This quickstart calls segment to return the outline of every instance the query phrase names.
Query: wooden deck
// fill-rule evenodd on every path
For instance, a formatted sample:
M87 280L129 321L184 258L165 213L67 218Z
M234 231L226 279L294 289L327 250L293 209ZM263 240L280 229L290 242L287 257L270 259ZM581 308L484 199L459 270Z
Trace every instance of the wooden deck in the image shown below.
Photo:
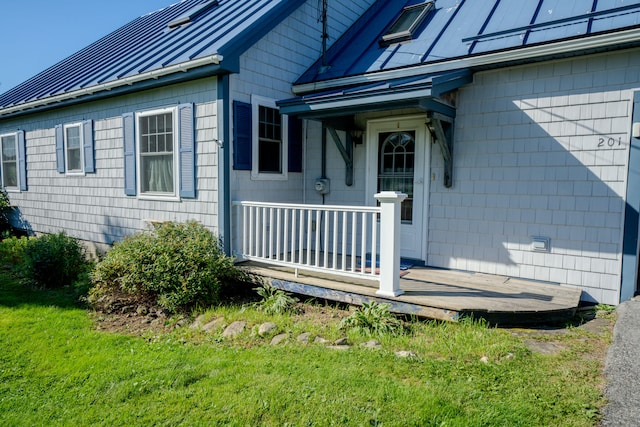
M483 318L494 324L507 325L558 322L569 320L575 315L580 301L581 290L576 288L542 283L493 275L445 270L426 267L413 267L405 272L399 283L404 294L395 298L386 298L377 296L378 283L373 280L356 279L300 271L297 277L291 268L270 266L254 262L242 263L245 268L269 281L274 287L298 294L358 305L374 300L390 305L390 310L397 313L441 320L456 321L463 317Z

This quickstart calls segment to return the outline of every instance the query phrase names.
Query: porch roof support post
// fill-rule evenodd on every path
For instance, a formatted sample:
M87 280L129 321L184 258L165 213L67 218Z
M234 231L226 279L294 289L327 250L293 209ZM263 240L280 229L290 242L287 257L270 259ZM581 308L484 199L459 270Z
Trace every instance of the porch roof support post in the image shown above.
M391 297L396 297L404 293L399 286L400 278L399 274L400 270L400 230L401 220L400 207L407 195L399 192L389 191L385 191L375 194L375 198L379 201L381 206L380 221L380 286L376 294L380 296Z

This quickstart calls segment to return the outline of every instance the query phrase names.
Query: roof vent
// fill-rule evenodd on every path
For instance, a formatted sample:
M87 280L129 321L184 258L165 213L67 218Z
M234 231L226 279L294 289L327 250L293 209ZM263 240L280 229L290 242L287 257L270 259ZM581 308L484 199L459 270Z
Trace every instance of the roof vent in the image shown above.
M391 44L413 39L414 32L418 28L434 5L434 1L428 1L404 7L401 13L395 21L384 34L379 42L380 46L387 46Z
M218 0L207 0L207 1L196 6L190 9L185 13L179 17L170 22L166 25L171 29L193 22L196 18L205 13L219 4Z

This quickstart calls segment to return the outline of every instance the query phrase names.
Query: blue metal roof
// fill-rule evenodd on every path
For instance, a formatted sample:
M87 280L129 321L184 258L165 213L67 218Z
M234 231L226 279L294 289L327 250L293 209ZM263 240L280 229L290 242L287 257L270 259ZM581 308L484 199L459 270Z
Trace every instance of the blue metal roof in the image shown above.
M237 71L239 55L305 1L302 0L183 0L170 6L140 17L12 89L0 95L0 116L4 109L91 87L99 88L103 84L188 62L216 54L223 57L216 72Z
M417 0L379 0L328 50L325 63L330 67L323 67L320 60L299 78L297 85L422 65L545 44L575 38L581 38L637 27L640 23L640 0L435 0L435 6L417 31L412 41L386 46L378 44L381 37L399 15L406 5L415 4Z

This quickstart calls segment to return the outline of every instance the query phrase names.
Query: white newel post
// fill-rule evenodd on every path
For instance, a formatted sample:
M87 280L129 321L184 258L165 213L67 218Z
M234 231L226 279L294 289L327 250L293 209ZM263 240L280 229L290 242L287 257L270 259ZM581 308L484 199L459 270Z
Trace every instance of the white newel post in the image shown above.
M399 284L400 280L400 231L401 219L400 206L407 196L406 194L390 191L385 191L375 194L375 198L380 202L381 209L380 220L380 287L376 294L381 296L390 297L395 297L404 293L400 288Z

